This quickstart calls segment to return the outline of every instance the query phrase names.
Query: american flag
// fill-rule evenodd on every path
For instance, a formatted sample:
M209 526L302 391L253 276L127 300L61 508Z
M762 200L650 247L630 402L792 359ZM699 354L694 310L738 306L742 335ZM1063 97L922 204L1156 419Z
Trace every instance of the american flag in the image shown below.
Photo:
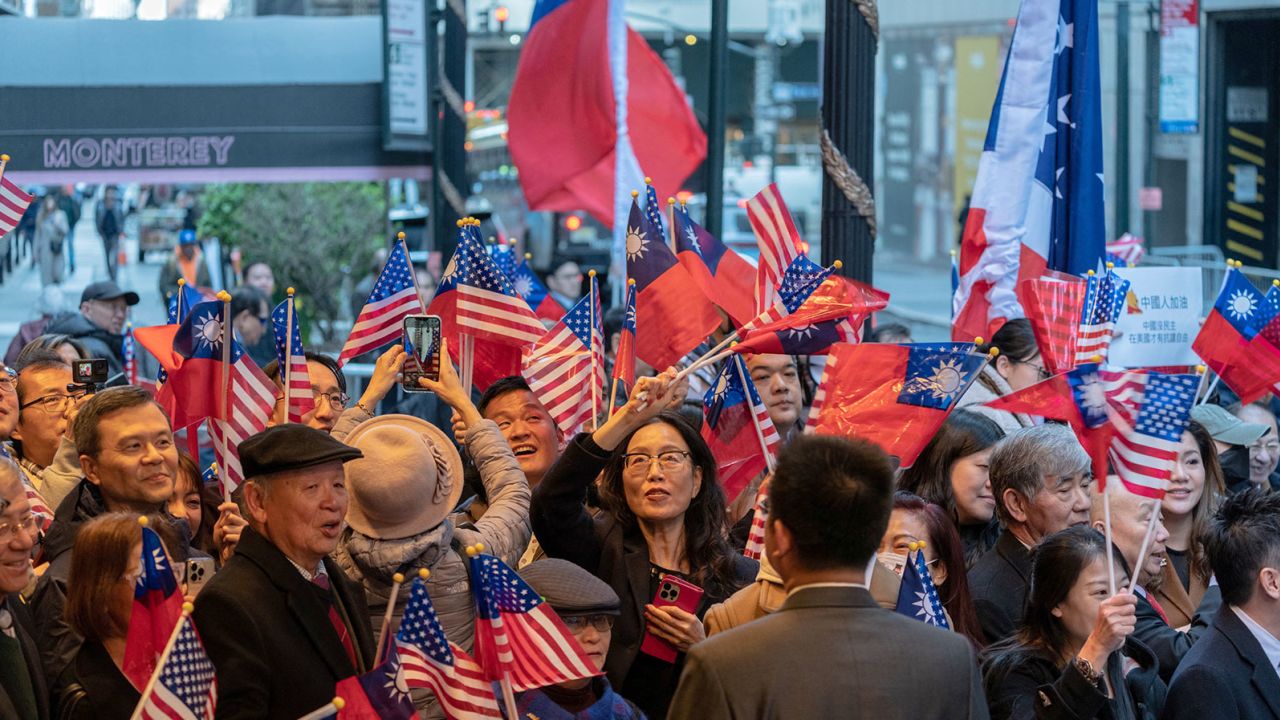
M613 378L620 380L629 388L635 381L636 291L634 281L629 281L625 296L623 322L621 327L618 346L615 350L615 357L613 371Z
M833 272L833 268L825 268L812 261L806 256L796 256L786 267L776 288L777 301L744 325L740 332L744 334L756 327L775 322L796 311L803 303Z
M484 553L477 553L470 558L472 588L477 608L474 649L476 659L484 670L487 680L498 681L509 675L514 690L521 691L601 675L559 618L531 587L500 559Z
M446 716L455 720L470 720L502 717L491 684L479 664L456 645L448 641L436 615L423 582L420 578L415 578L396 638L396 646L405 682L411 688L428 688L435 694Z
M238 456L238 445L249 437L266 429L272 415L277 390L275 386L244 352L237 342L233 340L231 368L229 374L230 384L228 418L222 419L215 416L210 418L210 432L213 437L216 462L222 469L225 492L230 495L244 480L243 472ZM227 453L223 456L223 440L225 436Z
M717 478L725 492L728 502L732 503L754 478L766 470L781 449L781 440L764 404L747 372L745 361L739 354L728 358L710 390L704 396L702 435L710 447L717 461Z
M43 497L29 482L25 473L22 474L24 492L29 504L30 511L36 516L40 532L47 532L53 521L54 513L49 507ZM5 452L0 447L0 453Z
M535 345L522 360L522 371L531 389L567 437L573 437L599 410L599 402L605 381L602 327L597 279L592 275L588 294L578 301Z
M776 185L771 183L747 202L746 208L759 248L755 304L757 313L764 312L778 300L778 290L784 272L794 259L802 254L802 241L791 215Z
M652 184L646 183L646 200L644 210L646 218L653 228L658 230L664 241L668 237L662 217L661 207L655 190Z
M757 495L753 510L753 516L748 537L743 553L745 557L759 560L764 554L764 531L768 518L767 486L763 486Z
M289 389L288 423L301 423L303 416L314 409L314 399L300 329L292 295L272 311L273 329L281 386Z
M123 364L125 377L127 384L132 385L139 385L139 379L136 355L136 350L132 324L128 323L126 326L126 331L123 338L122 347Z
M1189 419L1199 385L1199 376L1190 374L1172 375L1155 372L1103 373L1110 409L1109 415L1115 431L1110 444L1109 456L1121 481L1130 492L1158 500L1164 497L1177 455L1177 448Z
M465 232L460 233L458 248L446 267L441 282L441 291L456 284L457 298L456 311L458 327L461 332L507 345L521 346L536 343L545 332L545 328L533 313L528 304L516 292L509 279L488 255L475 232Z
M1124 310L1130 283L1109 270L1102 276L1092 275L1088 276L1075 355L1077 363L1095 362L1095 355L1105 359L1114 334L1116 324Z
M356 356L378 349L401 336L403 319L408 316L424 312L416 287L412 268L403 242L397 242L389 255L387 262L374 285L372 293L360 313L338 359L339 366Z
M149 692L140 701L134 717L146 720L210 720L214 717L217 697L214 665L206 653L189 615L184 614L177 626L169 647L162 658L159 673Z
M488 253L493 260L495 264L510 280L514 281L518 260L513 246L502 242L498 241L487 244Z
M1144 239L1125 232L1120 238L1106 244L1107 259L1119 265L1131 267L1137 266L1145 255Z
M3 164L0 162L0 238L12 231L17 226L33 199L33 196L25 192L6 177L3 177Z

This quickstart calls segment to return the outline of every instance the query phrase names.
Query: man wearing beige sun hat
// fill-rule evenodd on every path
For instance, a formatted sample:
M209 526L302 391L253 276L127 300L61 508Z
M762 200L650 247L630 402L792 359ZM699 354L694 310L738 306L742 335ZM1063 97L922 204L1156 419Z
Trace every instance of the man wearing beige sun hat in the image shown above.
M516 459L494 421L483 419L463 388L451 363L443 362L440 382L422 380L423 385L456 410L466 427L466 443L491 503L488 510L474 525L458 526L450 515L462 494L462 461L449 435L421 419L403 415L381 416L362 422L341 440L362 451L363 457L345 465L349 501L347 526L334 557L345 572L365 588L374 636L378 636L389 601L393 604L392 629L397 627L411 587L407 581L392 598L393 576L399 572L411 580L421 568L429 570L428 591L448 639L470 652L474 635L474 613L464 547L481 542L487 550L513 566L531 538L528 511L531 491ZM440 712L430 692L414 699L425 717L438 717Z

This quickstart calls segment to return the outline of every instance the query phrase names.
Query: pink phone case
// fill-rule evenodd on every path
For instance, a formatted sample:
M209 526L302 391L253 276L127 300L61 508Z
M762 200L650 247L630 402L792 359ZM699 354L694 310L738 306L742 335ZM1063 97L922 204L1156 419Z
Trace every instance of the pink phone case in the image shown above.
M659 607L674 606L692 614L695 613L703 594L702 589L674 575L667 574L661 578L658 590L655 594L652 604ZM647 629L639 651L669 663L674 663L678 654L677 648L669 642L650 633Z

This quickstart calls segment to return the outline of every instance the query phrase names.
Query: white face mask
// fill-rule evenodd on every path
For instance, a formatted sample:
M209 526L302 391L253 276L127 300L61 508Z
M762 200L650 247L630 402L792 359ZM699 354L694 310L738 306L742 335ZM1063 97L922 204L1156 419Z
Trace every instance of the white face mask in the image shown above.
M884 566L900 577L902 576L907 560L907 556L902 554L890 551L884 551L877 554L877 560Z

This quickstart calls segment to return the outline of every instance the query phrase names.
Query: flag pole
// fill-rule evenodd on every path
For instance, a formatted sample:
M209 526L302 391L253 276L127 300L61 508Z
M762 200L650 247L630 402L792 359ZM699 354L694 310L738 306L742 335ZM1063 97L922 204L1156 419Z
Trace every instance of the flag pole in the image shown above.
M500 682L507 718L518 718L518 711L515 702L510 672L504 670L503 677Z
M1105 536L1109 594L1113 596L1117 593L1114 571L1113 543L1110 496L1110 488L1104 488L1102 494L1104 517L1104 530Z
M180 278L177 280L178 290L178 296L176 300L176 320L179 325L184 321L182 310L183 300L185 296L185 278Z
M153 693L155 685L171 653L184 622L189 618L193 608L192 603L183 603L181 615L178 622L175 626L149 679L141 694L139 702L129 720L138 720L143 717L143 710L149 698Z
M667 212L666 212L669 234L669 243L673 253L677 252L677 245L676 232L674 220L674 206L676 201L674 197L668 197L667 202Z
M592 401L592 432L599 427L600 403L600 395L601 389L597 380L597 374L600 359L595 351L594 338L589 342L591 395ZM595 337L599 320L597 316L598 303L598 285L596 269L589 270L590 285L589 292L592 297L590 303L590 316L591 328L589 338ZM603 346L603 337L601 341Z
M409 270L410 279L415 291L415 292L422 315L427 315L427 309L423 302L421 293L416 280L416 276L407 246L405 233L402 231L397 233L397 242L401 245Z
M374 664L380 664L383 660L383 651L388 646L387 642L391 633L390 626L399 591L405 579L402 573L397 572L392 576L393 582L388 595L387 606L383 618L383 623L378 638L374 659ZM421 572L430 572L424 567Z
M10 157L8 154L0 154L0 180L2 180L4 176L5 170Z
M230 309L231 301L231 295L223 289L218 294L218 299L223 303L221 383L219 397L219 417L224 424L220 433L222 450L222 457L225 465L228 454L228 444L226 426L229 416L228 410L229 404L232 331L232 321ZM223 494L225 502L230 502L231 498L226 476L220 467Z
M769 449L758 417L755 411L754 403L751 401L752 391L751 379L744 372L744 362L732 361L744 390L747 394L748 405L751 406L749 412L762 453L765 459L768 472L773 473L775 469L776 461Z
M1154 501L1144 538L1140 547L1140 551L1135 561L1135 565L1129 585L1125 592L1132 594L1140 576L1144 559L1152 539L1159 520L1159 514L1158 501ZM1108 554L1110 554L1110 548L1108 548Z
M285 340L285 352L281 365L278 369L278 373L284 387L284 416L285 422L289 422L291 403L292 369L294 350L292 339L295 317L295 309L294 304L295 288L289 286L286 291L287 297L286 329Z

